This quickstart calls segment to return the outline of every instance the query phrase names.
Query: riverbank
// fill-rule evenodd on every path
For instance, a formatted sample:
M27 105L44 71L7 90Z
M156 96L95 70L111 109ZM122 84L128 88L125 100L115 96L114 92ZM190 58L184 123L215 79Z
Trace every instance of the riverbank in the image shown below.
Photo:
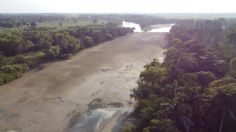
M0 87L0 131L15 130L27 132L39 132L46 131L55 132L66 131L71 121L76 121L89 109L89 104L96 99L106 104L117 102L123 105L123 108L129 107L129 99L130 90L136 86L136 81L145 64L149 62L154 58L163 58L162 54L164 51L162 47L165 43L165 33L134 33L128 35L82 51L72 57L68 60L46 64L42 70L36 71L31 71L27 73L22 77L13 81L10 83Z

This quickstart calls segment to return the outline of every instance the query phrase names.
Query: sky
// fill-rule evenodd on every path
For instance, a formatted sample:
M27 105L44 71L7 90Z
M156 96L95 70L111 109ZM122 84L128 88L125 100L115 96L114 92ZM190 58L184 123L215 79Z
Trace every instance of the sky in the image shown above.
M234 0L0 0L0 13L236 13L236 7L235 9L236 1Z

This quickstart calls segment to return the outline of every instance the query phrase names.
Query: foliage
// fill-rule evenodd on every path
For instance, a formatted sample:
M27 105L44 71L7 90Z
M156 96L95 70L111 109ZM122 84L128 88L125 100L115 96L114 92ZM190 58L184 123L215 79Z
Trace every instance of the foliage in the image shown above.
M0 84L4 84L5 83L21 76L22 76L22 74L28 70L28 66L25 64L14 64L10 65L4 65L0 67Z
M134 113L135 120L133 124L135 129L133 132L182 132L229 132L236 131L236 82L235 78L236 68L235 70L236 64L235 54L226 55L230 48L224 48L230 45L235 45L234 39L235 35L234 30L230 29L230 34L227 29L223 32L220 28L219 21L214 21L203 20L198 22L186 21L175 25L171 30L167 38L168 42L167 50L165 53L165 58L163 63L161 64L155 59L150 64L146 65L144 70L140 75L137 88L133 89L132 96L138 101ZM226 38L230 37L229 42Z
M230 66L229 67L230 71L229 72L230 76L234 77L235 79L236 77L236 57L234 57L230 62Z
M133 132L135 130L135 126L131 123L127 122L128 123L125 123L121 130L121 132Z
M85 48L94 46L95 44L95 43L92 37L88 36L86 36L82 39L83 45Z

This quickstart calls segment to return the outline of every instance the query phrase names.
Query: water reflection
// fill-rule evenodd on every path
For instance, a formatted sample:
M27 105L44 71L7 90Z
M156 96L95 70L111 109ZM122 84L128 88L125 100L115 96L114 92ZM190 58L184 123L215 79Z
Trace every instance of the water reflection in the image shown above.
M170 25L166 25L165 27L156 28L146 31L149 32L164 32L162 33L167 32L169 32L171 28L174 24L168 24Z
M107 120L109 123L109 119L110 119L116 114L120 115L120 117L126 117L131 113L132 109L126 108L121 108L108 107L104 108L100 108L93 110L90 111L81 117L76 125L69 129L68 132L98 132L102 130L100 129L104 126L104 122L106 124ZM120 122L117 122L117 126L118 125L122 123L122 119ZM116 128L117 130L118 132L118 128ZM116 127L115 125L114 127Z
M130 22L122 21L122 26L125 27L134 28L134 32L143 32L140 25L136 23Z
M152 26L154 27L150 26L149 30L145 31L148 32L158 32L162 33L169 32L171 28L174 24L160 24L158 25L154 25ZM134 32L144 32L141 27L140 24L135 23L131 22L122 21L122 26L125 27L134 28Z

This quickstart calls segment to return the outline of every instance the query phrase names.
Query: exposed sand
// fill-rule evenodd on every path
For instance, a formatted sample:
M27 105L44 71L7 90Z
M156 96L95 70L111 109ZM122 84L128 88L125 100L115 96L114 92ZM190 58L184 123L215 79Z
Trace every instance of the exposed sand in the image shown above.
M143 70L143 66L148 63L154 58L163 58L163 46L165 43L164 39L165 33L150 33L144 32L142 33L133 33L128 35L99 45L83 51L75 55L70 59L46 64L42 70L36 71L31 71L27 73L22 77L10 83L0 87L0 132L4 131L15 130L25 132L57 132L66 131L66 129L70 123L72 117L78 116L88 110L88 104L92 101L97 98L101 99L103 103L119 102L128 107L130 91L132 89L136 86L136 81L139 77L139 73ZM105 127L104 131L110 131L111 127Z

